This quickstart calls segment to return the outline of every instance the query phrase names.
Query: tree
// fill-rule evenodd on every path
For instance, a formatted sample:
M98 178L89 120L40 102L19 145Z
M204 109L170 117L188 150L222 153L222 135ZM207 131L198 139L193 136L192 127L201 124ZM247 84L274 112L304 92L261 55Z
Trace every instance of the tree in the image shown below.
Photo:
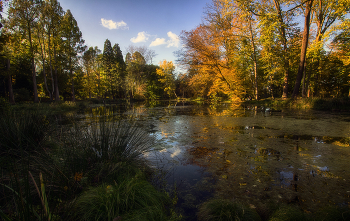
M46 32L47 21L46 17L45 12L47 5L45 1L44 0L41 4L40 9L41 7L41 12L37 26L37 34L36 38L38 42L39 52L41 58L42 66L42 73L43 73L45 89L49 95L51 101L53 100L53 96L54 86L52 83L52 91L49 90L47 81L46 70L46 61L48 52L47 51L47 47L46 45L48 37L46 36L47 30Z
M172 62L173 61L168 62L165 60L164 60L158 64L160 68L157 68L156 72L159 77L159 81L164 85L164 90L170 98L174 94L176 98L177 96L175 92L175 77L174 70L175 72L175 67Z
M46 34L47 43L49 59L50 74L51 78L52 86L52 92L55 97L55 100L58 101L60 100L59 94L58 79L58 70L60 63L58 56L60 52L61 48L58 46L62 45L62 39L60 35L61 33L61 21L64 13L62 8L57 0L45 0L45 2L42 1L43 7L42 16L42 20Z
M0 37L0 56L1 60L3 63L4 70L0 70L5 74L6 81L7 83L8 93L9 103L14 104L15 102L12 84L12 76L10 67L11 65L11 60L13 53L13 47L11 47L11 42L15 37L16 36L11 36L10 34L3 31L3 32L1 36Z
M71 10L67 10L62 20L62 31L61 36L65 39L64 42L65 53L67 61L68 68L71 79L72 100L75 101L74 82L73 73L77 66L78 65L77 60L78 59L77 55L85 50L84 41L82 38L82 34L80 30L76 21L70 11Z
M90 47L87 51L85 51L82 58L85 71L84 80L84 87L87 92L86 93L89 97L90 99L95 90L98 97L101 95L102 87L100 71L100 65L99 56L102 52L97 48L99 47L92 48L94 47Z
M308 72L308 75L303 77L303 85L302 96L306 98L312 72L315 72L315 85L314 90L315 96L318 92L318 80L322 72L321 66L320 62L322 61L321 57L324 46L324 42L328 40L331 33L336 29L339 23L344 20L345 16L349 11L350 7L350 2L345 0L316 0L313 8L312 9L313 13L313 17L312 21L316 24L316 29L315 40L311 44L309 49L311 58L310 65L311 67ZM317 69L314 71L311 70Z
M240 13L239 8L234 5L234 3L222 0L214 0L212 5L209 6L206 12L205 23L190 31L183 31L180 37L184 46L183 50L178 53L180 63L189 69L188 74L191 77L190 84L200 89L202 96L214 96L221 93L229 96L234 100L243 97L243 85L245 73L251 74L251 70L255 72L252 67L251 69L241 67L247 60L251 66L256 55L252 49L257 47L252 47L251 39L256 40L252 29L245 30L243 24L248 25L252 23L246 23ZM246 50L243 54L242 48Z
M126 80L127 91L131 92L131 96L134 97L136 93L139 96L144 97L145 95L147 86L146 85L147 80L145 74L146 61L145 59L140 52L136 51L132 54L133 55L127 54L126 59L128 64L126 70L127 73Z
M310 24L311 11L313 3L313 0L307 0L305 4L306 4L304 16L305 18L303 36L300 58L299 66L297 74L297 76L293 92L292 97L295 98L298 96L302 78L303 76L305 65L306 54L308 45L309 38Z
M125 79L126 68L126 64L125 64L121 49L120 50L119 44L115 44L112 49L113 49L114 54L115 58L115 71L114 69L115 75L117 91L120 98L122 95Z
M33 90L34 98L34 102L39 102L37 90L36 74L35 65L35 53L36 53L32 37L33 33L39 14L39 9L40 0L13 0L8 11L9 24L13 29L18 28L21 33L26 37L22 38L29 44L29 50L31 59L32 71Z
M134 54L135 52L139 52L145 60L146 64L151 64L153 59L153 57L154 59L157 55L154 50L147 48L149 47L143 46L137 46L129 45L126 49L127 53Z
M113 84L114 82L112 78L113 70L113 69L115 65L115 58L112 46L111 47L111 42L107 39L105 40L102 58L102 64L104 72L108 81L107 91L109 94L109 96L113 96Z

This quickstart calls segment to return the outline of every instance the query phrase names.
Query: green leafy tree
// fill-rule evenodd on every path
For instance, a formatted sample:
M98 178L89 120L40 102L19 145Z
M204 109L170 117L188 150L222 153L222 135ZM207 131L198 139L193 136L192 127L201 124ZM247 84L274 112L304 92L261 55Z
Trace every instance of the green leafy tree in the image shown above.
M83 93L89 96L90 99L94 93L99 97L101 94L103 87L101 79L100 68L100 61L99 57L101 54L101 50L98 49L98 47L92 48L94 47L90 47L87 51L84 52L82 59L85 73L84 78L84 86L86 93Z
M18 28L21 33L22 33L23 37L24 44L27 44L29 52L31 58L32 74L33 88L34 102L39 102L37 89L37 85L35 65L35 58L36 48L33 44L33 36L34 28L38 19L40 11L40 0L13 0L10 5L8 13L9 26L14 29Z
M117 94L121 98L124 92L124 90L123 89L125 84L126 66L121 49L120 50L119 44L115 44L112 49L113 49L114 54L115 58L115 62L114 73L114 78Z
M74 18L70 10L67 10L67 11L63 17L62 22L62 30L61 35L64 39L64 43L63 45L65 53L67 66L71 80L71 86L72 100L75 101L74 80L74 70L76 70L78 66L78 57L77 55L85 50L84 41L82 38L82 34L75 19Z
M305 16L304 26L303 37L301 49L299 66L296 79L292 97L295 98L298 96L302 78L303 76L305 66L305 62L308 44L309 38L310 25L311 11L313 3L313 0L307 0L305 3L305 7L304 18Z
M107 38L106 41L104 43L104 47L102 57L102 64L105 76L106 76L107 93L111 98L114 94L113 87L114 84L113 73L115 66L115 58L112 46L111 47L111 43Z
M126 69L127 73L126 80L126 86L129 93L130 94L131 92L131 97L135 98L135 95L142 97L146 97L145 96L147 89L147 87L146 82L147 82L145 69L146 67L146 61L140 52L136 51L130 56L129 57L127 53L127 64L128 64Z

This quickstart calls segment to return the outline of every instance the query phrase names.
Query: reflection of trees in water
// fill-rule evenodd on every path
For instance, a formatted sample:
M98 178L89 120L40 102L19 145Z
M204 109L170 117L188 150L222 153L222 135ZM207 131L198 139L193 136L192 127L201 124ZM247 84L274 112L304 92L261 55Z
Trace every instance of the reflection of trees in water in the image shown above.
M215 185L216 195L230 199L234 198L250 204L260 205L270 201L277 203L295 203L307 210L314 210L321 206L327 205L330 203L345 202L346 197L333 193L339 184L343 181L340 176L333 174L328 167L315 166L323 161L314 162L320 148L312 148L312 145L318 144L323 145L318 139L305 142L300 142L300 138L293 138L292 140L288 137L274 137L263 139L259 139L260 144L258 148L241 148L236 145L222 145L227 148L221 148L219 143L217 147L203 146L206 142L195 143L196 146L188 149L189 158L186 163L198 165L205 168L214 175L217 181ZM227 130L238 130L243 128L233 126L232 128L220 127L220 129ZM277 142L273 148L266 147L272 142ZM322 137L322 139L333 141L332 139ZM336 156L340 153L333 153ZM253 135L251 139L256 139ZM294 143L293 145L285 143Z
M305 119L289 118L286 113L282 113L287 119L266 114L256 107L237 110L229 105L215 106L202 106L180 107L176 104L160 108L156 107L150 109L140 106L130 109L129 113L137 113L140 124L153 124L152 131L157 131L164 140L160 140L170 145L179 145L186 162L182 164L196 165L203 168L212 175L216 182L208 184L215 188L217 196L230 199L237 199L243 202L257 206L268 202L283 203L295 203L308 210L334 203L344 203L349 197L346 181L350 179L348 165L349 149L348 151L349 137L338 137L322 136L315 130L315 134L309 128L304 135L302 125L307 125ZM334 124L324 121L319 124L314 120L309 122L315 124L315 129ZM118 110L111 109L108 115L113 116ZM105 110L101 110L96 114L101 114Z

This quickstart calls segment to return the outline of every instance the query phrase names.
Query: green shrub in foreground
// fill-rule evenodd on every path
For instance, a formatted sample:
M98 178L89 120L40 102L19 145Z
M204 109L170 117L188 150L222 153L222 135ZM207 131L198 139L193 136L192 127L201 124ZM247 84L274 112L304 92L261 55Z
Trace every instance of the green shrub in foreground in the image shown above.
M301 210L298 207L294 206L283 206L278 209L278 210L274 212L269 220L270 221L299 221L310 220L310 218Z
M124 181L120 183L109 184L111 185L104 184L97 187L94 187L86 191L79 197L78 197L73 206L75 215L74 218L79 218L79 220L109 220L111 221L116 218L119 218L124 221L129 220L169 220L169 218L164 205L166 205L170 203L168 196L164 193L157 191L150 183L139 177L135 175L135 177Z
M230 200L222 199L212 199L202 204L199 210L198 216L199 220L204 221L236 221L240 220L251 221L256 221L261 220L260 216L256 212L256 211L239 203L236 203Z

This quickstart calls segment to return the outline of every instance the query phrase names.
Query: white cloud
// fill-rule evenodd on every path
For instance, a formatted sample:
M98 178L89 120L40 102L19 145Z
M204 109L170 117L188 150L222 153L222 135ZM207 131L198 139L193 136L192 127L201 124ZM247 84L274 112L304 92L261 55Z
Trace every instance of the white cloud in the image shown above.
M150 45L150 47L155 46L166 44L168 48L169 47L179 47L180 41L179 37L175 34L170 31L167 34L169 38L170 39L166 41L165 38L156 38Z
M111 30L114 29L128 29L128 28L127 24L123 21L117 22L112 21L114 20L107 20L103 18L101 18L101 20L102 26L107 28Z
M131 42L136 43L141 42L145 42L147 41L149 37L148 37L149 35L147 33L143 32L139 32L137 36L138 37L134 37L130 39Z
M162 45L163 44L167 44L167 43L164 38L155 38L157 39L153 41L150 45L150 47L155 46Z
M170 39L170 40L167 41L167 45L168 43L167 47L179 47L180 40L178 36L170 31L167 34Z

